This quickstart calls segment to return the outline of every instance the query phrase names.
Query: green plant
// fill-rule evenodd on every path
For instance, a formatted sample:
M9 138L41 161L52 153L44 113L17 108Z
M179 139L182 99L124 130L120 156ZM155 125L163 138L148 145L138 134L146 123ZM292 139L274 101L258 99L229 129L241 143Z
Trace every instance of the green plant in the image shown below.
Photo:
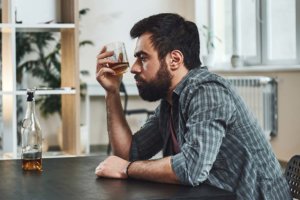
M16 32L16 51L17 73L17 83L21 83L23 77L23 73L26 72L31 73L32 76L37 78L43 83L37 87L43 87L56 88L60 87L61 80L60 75L61 70L60 57L60 42L55 38L56 34L51 32ZM41 104L40 108L43 115L47 116L56 112L60 113L60 107L61 103L60 96L56 95L51 97L47 96L40 96L37 100L37 104ZM28 54L36 58L34 59L30 59L23 62L23 61ZM49 46L53 46L53 47L49 53Z
M34 77L39 79L42 84L38 87L59 88L61 84L61 64L60 62L61 48L57 33L51 32L18 32L16 35L16 43L17 79L17 83L21 83L23 76L24 72L30 73ZM57 113L61 114L61 95L45 95L39 97L36 102L40 105L40 110L42 115L46 117L52 114ZM79 46L89 45L93 45L93 41L85 40L80 42ZM78 12L80 17L86 14L90 9L83 9ZM24 58L29 55L35 59L26 59Z
M204 25L203 24L201 29L200 27L200 32L201 32L204 38L206 38L206 43L207 53L210 54L211 49L214 49L215 47L215 40L216 40L221 43L222 41L218 36L214 35L213 34L208 26Z

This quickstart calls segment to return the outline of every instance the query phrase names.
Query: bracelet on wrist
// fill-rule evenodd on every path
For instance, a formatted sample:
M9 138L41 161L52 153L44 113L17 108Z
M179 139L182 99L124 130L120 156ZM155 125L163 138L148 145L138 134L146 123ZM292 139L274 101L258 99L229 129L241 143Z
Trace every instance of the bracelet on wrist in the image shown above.
M132 161L131 163L130 161L126 168L126 174L129 179L130 177L128 171L129 171L129 167L136 161Z

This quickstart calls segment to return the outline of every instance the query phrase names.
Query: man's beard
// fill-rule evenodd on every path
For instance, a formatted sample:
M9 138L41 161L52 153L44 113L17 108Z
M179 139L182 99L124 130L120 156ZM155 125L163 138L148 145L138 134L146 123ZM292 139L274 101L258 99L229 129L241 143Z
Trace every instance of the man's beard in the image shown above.
M168 93L171 86L171 80L172 76L171 75L168 71L167 69L167 65L164 60L159 63L161 64L160 68L156 74L155 78L148 82L145 81L140 79L136 74L135 79L140 82L140 85L136 86L138 87L139 94L141 97L143 99L151 102L166 98Z

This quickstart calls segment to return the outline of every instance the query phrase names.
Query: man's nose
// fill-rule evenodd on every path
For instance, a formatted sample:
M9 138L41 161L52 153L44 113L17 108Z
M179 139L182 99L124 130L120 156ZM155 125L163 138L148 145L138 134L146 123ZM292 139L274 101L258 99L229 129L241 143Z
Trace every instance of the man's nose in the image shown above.
M130 72L134 74L136 74L140 73L142 68L138 62L136 60L131 67Z

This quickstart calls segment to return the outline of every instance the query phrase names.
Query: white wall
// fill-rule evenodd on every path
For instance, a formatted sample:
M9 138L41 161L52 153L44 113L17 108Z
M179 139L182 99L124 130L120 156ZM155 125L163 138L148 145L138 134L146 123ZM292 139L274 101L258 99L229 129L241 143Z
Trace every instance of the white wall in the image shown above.
M129 34L130 30L135 23L140 20L151 15L166 12L178 13L188 20L194 21L194 0L110 0L79 0L79 8L90 8L89 13L82 18L80 22L80 39L81 41L86 39L94 41L95 47L88 46L80 48L80 69L89 71L91 75L86 81L91 84L98 84L95 79L96 56L103 45L112 41L124 41L127 49L127 52L131 65L134 59L133 54L135 45L135 41L131 39ZM106 125L106 114L104 96L91 98L91 118L90 140L91 144L108 144ZM149 109L156 107L157 103L146 103L146 104L137 97L130 97L129 102L129 108L141 108L146 107ZM141 122L141 116L128 117L134 131L138 129ZM133 77L129 72L124 75L124 82L128 84L133 84ZM84 117L85 111L82 111L82 119Z

